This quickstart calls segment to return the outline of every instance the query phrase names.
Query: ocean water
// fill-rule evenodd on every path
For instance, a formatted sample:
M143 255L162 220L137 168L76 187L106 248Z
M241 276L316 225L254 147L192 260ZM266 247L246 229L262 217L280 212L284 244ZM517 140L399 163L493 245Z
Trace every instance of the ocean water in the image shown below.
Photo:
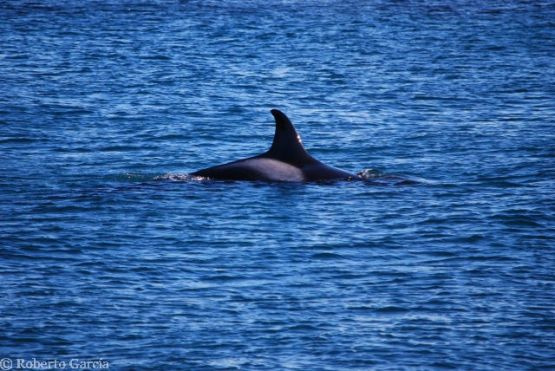
M555 367L555 3L551 1L238 1L3 1L0 5L0 352L2 369L17 367L17 360L105 360L112 370L319 370L418 369L542 370ZM186 176L193 170L261 153L269 147L274 132L270 108L282 109L295 124L308 151L323 162L355 173L364 171L369 181L320 184L198 181Z

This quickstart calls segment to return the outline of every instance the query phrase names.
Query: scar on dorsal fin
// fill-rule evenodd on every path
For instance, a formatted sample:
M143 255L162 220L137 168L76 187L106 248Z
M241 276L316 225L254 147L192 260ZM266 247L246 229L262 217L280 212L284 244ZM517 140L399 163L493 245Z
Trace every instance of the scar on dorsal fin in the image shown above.
M304 147L299 136L289 118L282 112L276 109L272 109L271 112L275 119L276 126L275 129L275 133L272 145L266 155L270 157L285 161L291 163L298 164L315 161L307 152Z

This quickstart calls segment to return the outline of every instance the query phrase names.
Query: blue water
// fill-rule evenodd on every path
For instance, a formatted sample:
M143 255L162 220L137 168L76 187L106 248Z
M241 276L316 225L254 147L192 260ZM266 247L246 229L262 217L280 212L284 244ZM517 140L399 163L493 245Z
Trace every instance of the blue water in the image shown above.
M546 369L555 366L555 9L554 1L271 1L10 1L0 3L0 357L48 360L105 359L112 370L243 369L261 370L470 369ZM186 175L194 170L261 153L270 146L273 134L272 107L289 114L310 153L323 162L356 173L362 171L373 181L330 184L277 184L197 181Z

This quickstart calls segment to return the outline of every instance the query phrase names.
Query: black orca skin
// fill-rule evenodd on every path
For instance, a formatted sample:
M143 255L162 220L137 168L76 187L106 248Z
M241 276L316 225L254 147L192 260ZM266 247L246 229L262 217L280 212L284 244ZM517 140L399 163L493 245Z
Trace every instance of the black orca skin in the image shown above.
M256 156L196 171L190 175L217 180L235 180L281 182L315 182L360 179L359 177L348 172L326 165L312 157L305 149L293 125L286 115L274 108L271 112L275 119L276 125L275 134L271 148L266 152Z

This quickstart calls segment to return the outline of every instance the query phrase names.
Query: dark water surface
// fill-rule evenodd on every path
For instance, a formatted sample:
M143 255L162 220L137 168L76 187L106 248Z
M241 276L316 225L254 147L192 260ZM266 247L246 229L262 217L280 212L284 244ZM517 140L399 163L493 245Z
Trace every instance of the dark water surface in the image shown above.
M365 1L43 1L1 1L0 13L0 358L106 359L114 370L243 369L347 370L416 368L497 369L546 369L555 365L555 2L477 1L413 2ZM270 108L286 111L296 125L309 152L324 162L356 173L365 169L375 182L345 182L334 184L275 184L191 181L186 174L200 168L262 152L270 146L274 128Z

